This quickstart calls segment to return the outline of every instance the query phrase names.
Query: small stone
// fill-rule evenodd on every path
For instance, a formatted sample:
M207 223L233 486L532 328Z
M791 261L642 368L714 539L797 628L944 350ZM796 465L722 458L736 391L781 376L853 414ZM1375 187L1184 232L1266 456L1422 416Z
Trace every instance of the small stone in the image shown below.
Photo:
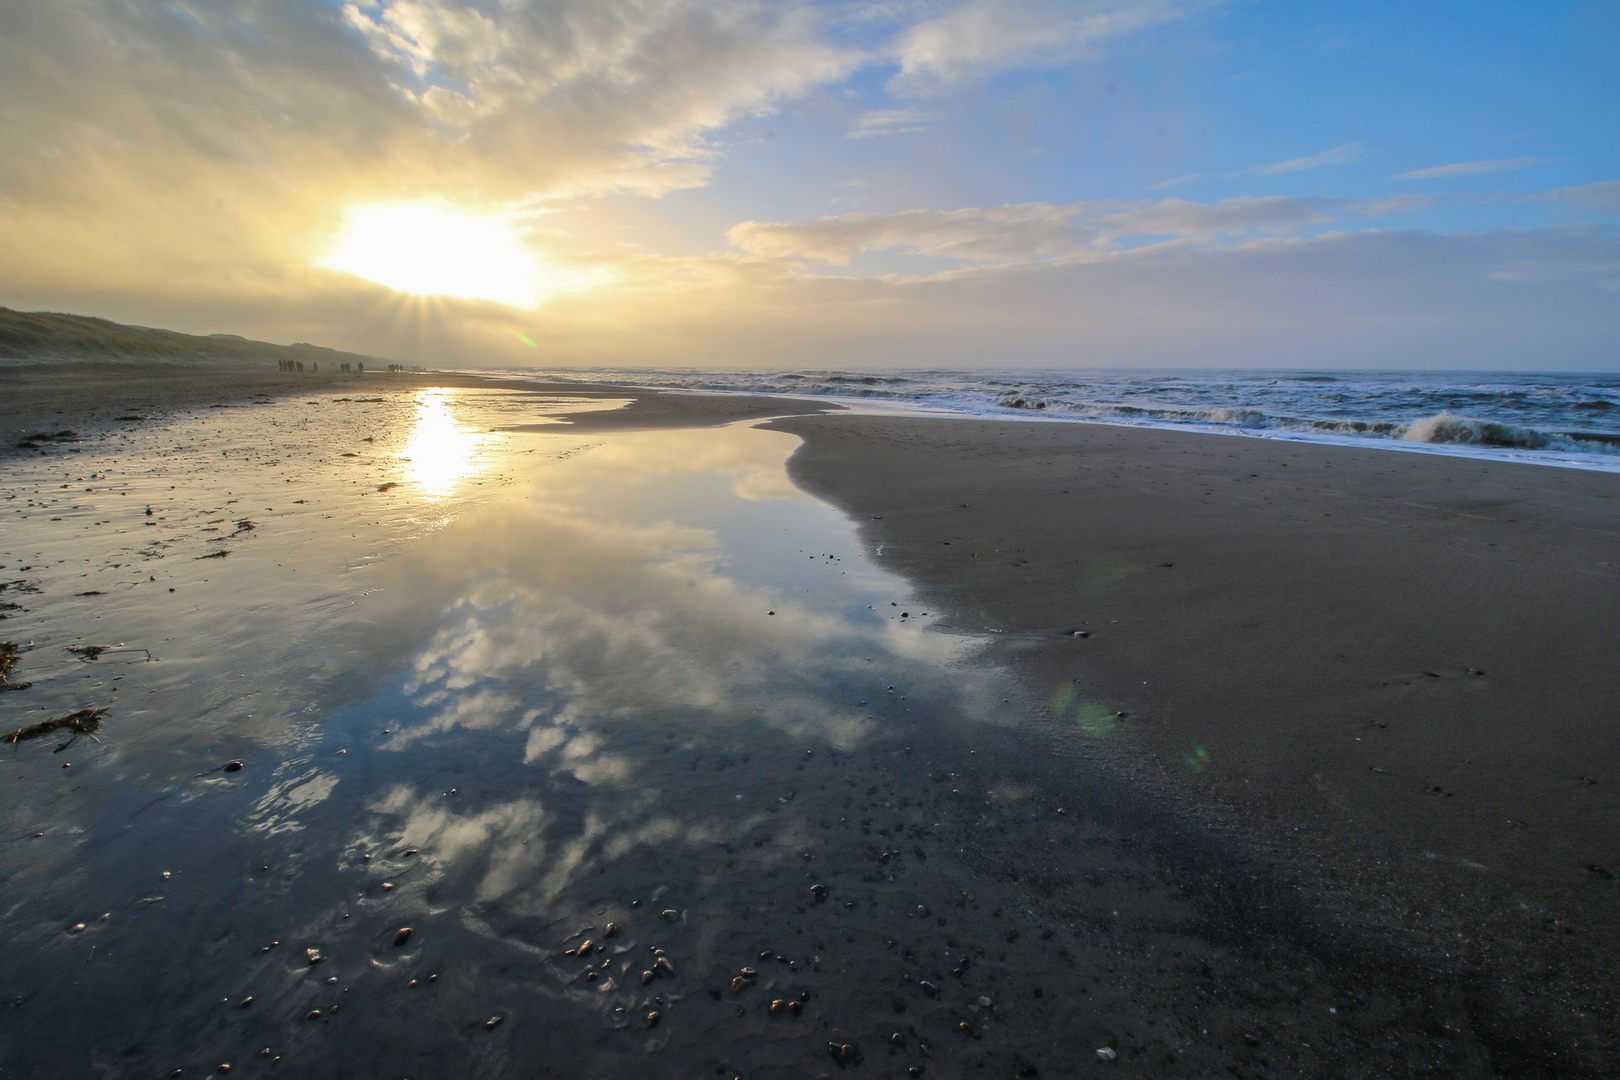
M890 1044L896 1047L903 1047L905 1043L904 1037L901 1032L896 1031L891 1036L889 1040Z
M226 763L223 767L223 771L228 772L233 772L240 771L244 766L240 760L233 760Z
M394 887L393 883L389 882L383 882L381 885L381 889L384 891L391 891Z
M775 999L770 1002L769 1011L771 1015L780 1015L785 1011L786 1003L783 999Z
M1105 1046L1097 1049L1096 1054L1099 1060L1103 1062L1114 1062L1118 1057L1117 1053L1113 1048Z
M241 1000L238 1004L238 1008L246 1009L250 1006L254 999L253 996L249 995Z
M859 1056L858 1048L854 1044L829 1042L828 1049L830 1056L840 1064L848 1064L854 1062Z
M792 1001L787 1004L787 1010L790 1016L797 1017L801 1015L803 1011L803 1004L799 1001Z
M962 1034L970 1036L975 1035L975 1029L973 1025L965 1021L956 1024L956 1029Z
M641 975L641 982L644 986L649 984L655 979L655 973L651 970L644 970Z
M486 1020L484 1026L491 1030L500 1025L503 1021L503 1017L496 1015Z
M1244 1033L1242 1036L1244 1043L1250 1046L1258 1046L1260 1043L1260 1039L1254 1035L1249 1033Z
M978 1005L982 1008L989 1009L992 1005L992 999L987 996L980 996L978 999Z
M604 929L604 938L610 938L615 936L619 933L619 928L617 924L613 922L608 922Z
M312 1010L306 1014L305 1019L307 1021L311 1021L320 1020L322 1013L318 1010Z
M645 1021L646 1025L649 1029L657 1026L661 1019L661 1014L655 1010L646 1014Z
M587 939L580 944L576 950L576 955L583 958L590 956L596 947L594 941Z
M659 914L667 921L674 922L679 916L679 912L674 909L665 909Z
M309 965L314 966L324 961L326 958L317 948L306 948L306 957Z
M740 974L744 977L752 980L756 978L758 974L757 969L746 966L740 969Z
M739 975L732 980L731 989L734 994L739 994L751 984L750 980L743 976Z
M72 934L76 934L85 930L87 924L81 923L74 924L68 928L67 933Z
M413 932L412 927L402 927L396 933L393 940L394 947L402 947L411 939Z
M825 886L821 884L815 884L810 887L810 891L815 902L819 903L824 901L827 894L827 890Z

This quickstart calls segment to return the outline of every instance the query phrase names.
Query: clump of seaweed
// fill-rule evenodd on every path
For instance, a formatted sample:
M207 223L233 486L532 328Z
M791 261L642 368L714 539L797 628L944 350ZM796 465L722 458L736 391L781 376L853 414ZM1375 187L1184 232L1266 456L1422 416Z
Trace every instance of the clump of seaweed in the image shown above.
M108 708L85 708L65 716L22 727L4 736L4 741L15 743L42 736L58 730L68 729L74 732L73 737L57 748L56 753L66 749L82 733L99 742L94 733L102 727L101 717L107 712Z
M15 642L0 642L0 692L11 690L27 690L32 683L11 683L9 676L19 657L21 650Z

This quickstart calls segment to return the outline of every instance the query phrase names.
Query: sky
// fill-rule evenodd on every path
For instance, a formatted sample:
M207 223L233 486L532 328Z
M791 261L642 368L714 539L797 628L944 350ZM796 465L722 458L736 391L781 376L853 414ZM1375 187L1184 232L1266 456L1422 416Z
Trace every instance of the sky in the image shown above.
M1620 370L1620 3L1312 0L6 0L0 7L0 305L75 312L172 329L321 344L435 366L783 368L1185 367Z

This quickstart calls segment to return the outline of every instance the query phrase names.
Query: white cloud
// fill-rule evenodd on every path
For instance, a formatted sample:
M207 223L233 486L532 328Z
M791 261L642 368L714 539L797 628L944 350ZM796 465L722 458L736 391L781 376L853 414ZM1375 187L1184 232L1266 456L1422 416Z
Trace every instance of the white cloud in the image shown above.
M960 82L1014 67L1055 65L1086 56L1105 41L1133 34L1222 5L1223 0L975 0L911 27L902 34L897 51L900 69L890 83L891 91L904 95L937 93Z
M923 131L944 117L942 113L910 108L897 108L868 111L856 117L847 134L847 138L858 139Z
M1105 250L1125 239L1170 237L1191 240L1288 231L1305 226L1330 224L1334 220L1329 211L1343 205L1341 200L1243 196L1208 205L1179 199L1133 202L1026 203L943 211L910 210L891 213L857 213L798 223L742 222L727 233L732 245L751 254L775 258L815 260L840 265L867 251L889 250L983 264L1028 262Z
M1547 163L1552 159L1533 157L1489 160L1456 163L1417 170L1397 174L1393 179L1404 180L1434 179L1513 171Z
M1315 154L1274 163L1242 171L1231 175L1238 176L1246 175L1263 176L1274 175L1313 169L1358 161L1364 156L1361 143L1349 143Z
M1002 262L1021 261L1069 253L1094 240L1097 231L1072 223L1087 204L1060 205L1033 203L943 211L912 210L886 214L863 213L823 218L805 223L765 223L750 221L735 226L726 234L733 245L752 254L781 258L817 260L841 265L865 251L890 249L975 262Z

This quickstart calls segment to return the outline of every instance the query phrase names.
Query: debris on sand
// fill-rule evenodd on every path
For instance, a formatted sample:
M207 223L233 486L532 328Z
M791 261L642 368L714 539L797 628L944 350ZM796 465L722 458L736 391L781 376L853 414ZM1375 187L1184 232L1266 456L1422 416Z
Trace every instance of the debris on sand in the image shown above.
M152 655L148 649L140 647L126 647L121 644L116 646L93 645L67 646L67 651L78 655L82 662L91 662L103 655L108 655L139 652L144 654L149 663L152 659Z
M13 642L0 642L0 692L15 690L27 690L32 683L12 683L9 679L9 675L20 655L19 646Z
M387 482L378 486L377 490L380 492L386 492L398 486L398 482Z
M222 549L207 555L197 557L198 560L223 558L227 556L231 553L230 549Z
M14 743L42 736L61 729L72 729L75 740L79 734L87 734L93 738L102 725L101 716L107 712L108 708L85 708L65 716L22 727L4 736L3 741ZM70 739L58 751L66 748L74 740Z

